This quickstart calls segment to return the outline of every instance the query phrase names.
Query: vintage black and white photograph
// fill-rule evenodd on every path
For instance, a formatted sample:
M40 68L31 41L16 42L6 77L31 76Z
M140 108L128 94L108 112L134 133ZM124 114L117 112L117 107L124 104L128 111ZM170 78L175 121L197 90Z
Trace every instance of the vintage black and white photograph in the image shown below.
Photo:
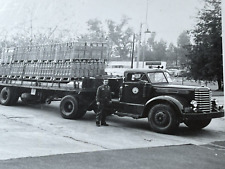
M225 3L220 0L0 0L0 169L141 169L224 169L225 162L224 71L224 51L225 45L224 34L225 26L224 17Z

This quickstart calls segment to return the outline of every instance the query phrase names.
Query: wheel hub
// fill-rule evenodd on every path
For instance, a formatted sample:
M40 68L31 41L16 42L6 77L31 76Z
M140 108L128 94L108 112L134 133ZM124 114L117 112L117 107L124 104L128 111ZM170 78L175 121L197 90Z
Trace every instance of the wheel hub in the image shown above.
M65 104L64 108L66 113L71 113L73 110L73 104L70 102L69 102Z
M2 97L5 101L8 97L8 94L9 93L5 92L2 94Z
M155 116L155 122L159 125L163 125L163 126L167 124L168 121L167 116L165 112L158 112Z

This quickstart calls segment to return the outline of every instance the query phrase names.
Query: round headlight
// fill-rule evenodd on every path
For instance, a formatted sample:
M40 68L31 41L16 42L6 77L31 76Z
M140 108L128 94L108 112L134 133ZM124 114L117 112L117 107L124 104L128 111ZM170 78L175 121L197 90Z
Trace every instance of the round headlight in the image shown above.
M216 106L217 104L218 106L218 100L217 99L213 99L212 102L212 104Z
M197 106L197 101L193 100L190 102L191 105L196 108Z

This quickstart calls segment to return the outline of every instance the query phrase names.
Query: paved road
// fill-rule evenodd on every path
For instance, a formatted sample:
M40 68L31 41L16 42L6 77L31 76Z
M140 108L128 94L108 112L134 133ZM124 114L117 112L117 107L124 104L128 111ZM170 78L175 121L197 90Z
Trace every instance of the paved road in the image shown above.
M135 149L117 150L113 150L93 152L84 153L68 154L40 157L30 158L26 158L10 160L0 161L0 169L53 169L75 169L96 169L102 168L113 169L150 169L191 169L189 168L198 169L224 169L225 163L225 142L216 142L216 143L205 145L192 145L170 146L166 147L144 148Z
M162 165L167 164L173 166L177 162L177 167L188 161L190 166L194 164L200 167L199 157L204 162L204 166L210 167L212 165L219 169L224 162L224 146L215 146L214 143L225 142L225 118L214 119L208 127L200 131L192 131L182 124L175 135L168 135L155 133L150 130L146 119L136 120L126 117L122 118L115 116L110 116L107 120L110 126L97 128L95 125L95 116L93 112L88 112L82 120L66 120L61 118L59 112L59 103L56 102L50 105L35 105L29 106L19 103L15 106L6 107L0 105L0 168L12 167L25 168L35 168L56 168L64 165L68 168L77 165L77 168L84 166L88 168L101 166L96 162L106 161L110 167L123 168L122 166L133 164L130 168L135 168L140 165L144 168L151 165L154 168L162 168ZM223 103L223 97L218 97L219 102ZM35 166L31 167L32 163Z

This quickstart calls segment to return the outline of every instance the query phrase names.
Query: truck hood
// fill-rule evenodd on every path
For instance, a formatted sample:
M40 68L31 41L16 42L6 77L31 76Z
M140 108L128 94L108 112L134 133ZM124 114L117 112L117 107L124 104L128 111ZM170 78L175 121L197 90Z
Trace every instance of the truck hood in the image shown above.
M190 94L188 93L198 90L203 91L207 91L211 90L207 87L191 86L182 85L166 84L156 84L154 85L153 86L153 87L157 93L175 94Z

